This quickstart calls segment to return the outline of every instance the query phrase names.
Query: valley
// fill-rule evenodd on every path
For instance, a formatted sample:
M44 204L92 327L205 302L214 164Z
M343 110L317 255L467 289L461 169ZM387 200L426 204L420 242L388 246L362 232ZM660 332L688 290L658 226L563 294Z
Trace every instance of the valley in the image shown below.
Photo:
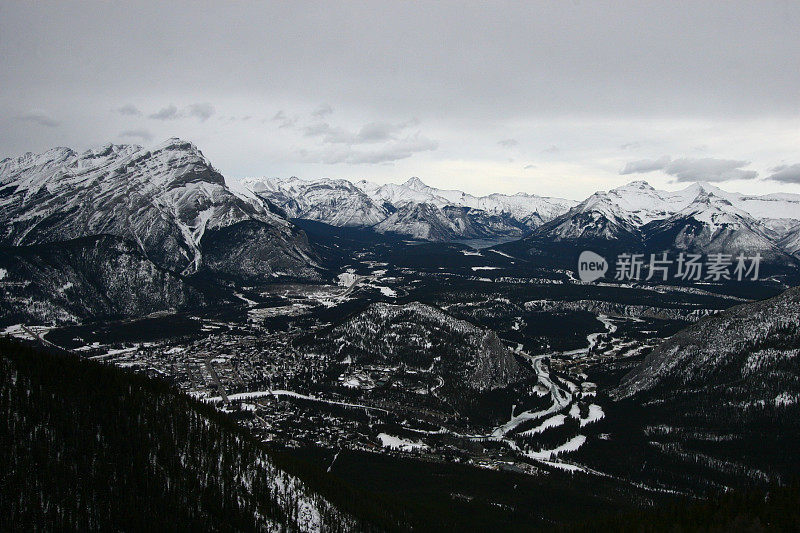
M578 204L530 195L476 197L435 189L414 178L399 186L337 180L225 180L193 144L173 138L151 150L119 145L81 154L64 149L5 162L4 232L0 237L0 332L30 345L142 375L171 387L231 422L271 451L310 465L315 474L364 487L424 517L427 507L461 509L445 520L502 518L521 526L592 519L592 512L622 513L743 488L762 490L800 474L782 451L797 433L797 334L790 303L800 270L790 247L796 197L744 197L704 184L667 194L640 182L597 194ZM764 260L757 277L614 276L621 254L718 254L733 245ZM577 257L586 248L602 253L608 271L596 281L580 281ZM765 217L764 202L778 202L780 219ZM582 510L573 517L564 506L572 498ZM139 195L135 205L124 199L123 189ZM705 376L709 383L685 378L686 373ZM755 437L768 426L770 438ZM707 331L714 348L703 345ZM738 324L755 311L752 323Z
M585 285L562 272L542 270L527 278L506 254L454 245L439 249L437 257L425 261L421 242L368 247L349 241L348 257L354 257L330 283L288 283L240 287L237 301L205 313L161 313L142 318L62 327L9 326L5 334L58 347L86 357L166 380L192 396L217 407L270 445L298 452L311 448L384 455L531 475L582 475L626 484L624 473L606 471L603 464L585 459L594 447L614 445L615 408L609 396L611 384L597 381L608 373L635 366L661 341L685 325L743 301L723 288L698 290L672 286ZM633 492L674 490L654 478L628 484ZM470 362L468 353L480 354L486 360Z

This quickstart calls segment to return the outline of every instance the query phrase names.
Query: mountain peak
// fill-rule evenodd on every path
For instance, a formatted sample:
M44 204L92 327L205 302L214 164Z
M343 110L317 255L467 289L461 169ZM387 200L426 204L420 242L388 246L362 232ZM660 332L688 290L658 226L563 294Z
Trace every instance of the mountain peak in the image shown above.
M734 210L736 209L730 201L722 197L715 194L711 191L706 190L701 187L697 195L693 201L686 209L691 209L695 206L711 206L720 210L726 210L729 208Z
M151 151L156 152L166 150L183 151L187 151L200 153L200 151L192 142L176 137L171 137L156 145Z
M429 187L417 177L412 177L406 181L403 185L414 190L418 191L423 190Z
M615 190L634 190L638 189L641 190L656 191L647 181L643 180L634 180L622 186L616 188Z
M690 217L700 222L703 222L715 227L721 224L737 224L747 221L751 221L752 217L746 212L736 207L727 199L713 193L709 191L701 190L693 201L676 215L676 217Z

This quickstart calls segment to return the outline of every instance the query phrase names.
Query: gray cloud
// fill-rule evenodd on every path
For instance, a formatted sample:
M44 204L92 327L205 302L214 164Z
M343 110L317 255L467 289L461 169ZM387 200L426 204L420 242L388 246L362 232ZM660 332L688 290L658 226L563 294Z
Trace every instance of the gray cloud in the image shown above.
M800 183L800 163L796 164L788 165L782 165L772 168L773 173L765 179L787 183Z
M416 153L436 150L439 142L417 135L390 144L382 149L362 154L358 157L354 158L353 163L376 163L388 161L393 161L410 157Z
M619 174L645 173L660 170L667 174L672 176L679 182L707 181L712 182L753 179L759 174L755 171L741 169L751 163L749 161L708 158L685 158L672 160L668 155L655 160L641 160L630 162L621 170Z
M159 120L172 120L176 119L180 117L177 106L173 105L170 105L161 109L157 112L150 115L149 114L149 118Z
M273 116L271 120L279 123L279 128L289 128L294 126L298 120L298 116L290 117L282 110L280 110Z
M528 164L523 167L526 170L530 169L534 169L538 167L537 166L533 164Z
M623 169L618 172L622 175L636 173L645 173L663 169L670 163L671 159L669 156L665 156L654 160L640 160L628 162Z
M213 105L209 103L195 103L188 106L181 110L176 105L171 104L148 116L149 118L163 121L170 120L174 120L184 118L196 118L203 122L215 114L215 109ZM236 117L230 117L230 120L236 120Z
M376 164L390 162L408 158L417 153L436 150L438 146L438 142L417 134L390 142L378 148L369 150L357 149L350 146L331 147L330 149L315 153L304 150L300 154L310 161L332 164L346 163L351 164Z
M42 110L35 109L25 113L16 116L18 120L29 122L47 127L56 127L61 123Z
M554 154L558 153L560 152L560 148L556 145L552 145L542 150L543 153Z
M355 143L371 143L387 141L396 137L405 127L403 124L395 125L379 122L374 122L362 126L355 137Z
M129 116L141 116L142 114L140 110L136 106L132 104L126 104L114 110L119 114Z
M749 165L749 161L706 158L685 158L674 160L664 168L664 172L675 177L677 181L706 181L715 182L733 180L743 180L756 178L758 174L756 171L744 170L739 167Z
M641 143L639 142L633 141L635 142L630 142L620 145L619 148L621 150L636 149L641 147Z
M507 139L499 140L497 144L505 148L510 148L518 145L519 143L516 139L511 138Z
M307 137L314 137L330 135L334 130L328 123L317 123L315 124L309 125L302 128L303 134Z
M148 130L144 129L132 129L130 130L125 130L119 134L120 137L131 138L136 138L140 139L144 141L148 141L152 140L153 136Z
M187 112L188 116L195 117L203 121L207 120L209 118L215 113L215 109L213 105L209 103L199 103L188 106Z
M333 109L329 104L324 104L315 109L311 114L312 116L318 118L322 118L333 113Z
M496 174L490 165L505 164L506 156L496 142L513 134L522 146L534 147L528 157L554 143L571 156L551 165L555 172L586 177L530 183L530 187L582 198L589 188L606 188L618 168L608 169L607 161L628 153L623 162L640 158L629 144L639 140L663 153L702 157L737 147L728 157L752 161L755 169L793 156L800 78L800 2L737 0L692 3L691 9L679 3L629 0L589 2L398 2L379 0L342 7L324 2L311 9L303 2L233 3L202 2L141 0L133 3L95 2L90 9L77 9L65 2L1 2L0 31L4 45L0 69L0 131L4 151L20 153L36 147L97 142L139 125L110 110L128 102L136 103L145 118L173 101L177 109L160 122L146 120L156 137L177 133L203 144L223 170L240 175L265 172L305 175L321 170L296 159L297 149L347 149L364 124L379 122L394 124L417 115L443 147L437 166L441 170L440 185L489 188L476 173ZM13 119L20 112L45 105L59 116L23 122ZM213 102L217 112L207 119L183 114L191 102ZM305 138L300 128L319 121L336 130L325 143L324 134ZM378 150L415 132L415 128L383 135L394 139L355 147ZM456 167L479 161L468 179ZM246 123L237 117L273 111ZM540 170L558 156L541 155ZM692 146L709 143L708 152L694 152ZM391 179L391 173L375 171L375 179ZM238 118L226 125L220 115ZM351 169L337 167L343 178ZM41 127L61 121L61 128ZM279 108L284 116L270 121Z
M302 133L307 137L321 137L323 142L331 144L368 144L385 142L398 139L401 133L410 125L414 125L417 121L411 121L399 124L393 124L382 122L374 122L363 125L356 133L340 127L335 127L325 122L313 123L302 128Z

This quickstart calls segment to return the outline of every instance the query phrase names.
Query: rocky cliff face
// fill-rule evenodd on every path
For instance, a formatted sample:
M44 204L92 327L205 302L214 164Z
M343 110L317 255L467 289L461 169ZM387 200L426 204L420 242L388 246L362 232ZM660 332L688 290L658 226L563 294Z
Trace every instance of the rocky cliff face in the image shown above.
M229 189L223 177L191 142L171 139L150 150L128 145L110 145L80 154L68 148L56 148L40 154L29 154L0 162L0 261L6 274L0 282L3 320L46 323L136 315L172 309L199 307L225 297L213 290L208 278L252 283L269 282L277 278L318 279L321 270L304 233L256 197ZM205 279L205 289L188 278Z
M105 235L48 244L0 249L0 324L26 323L31 324L53 324L116 317L120 318L139 316L157 312L201 307L213 301L220 301L220 296L194 285L181 276L156 265L145 257L135 245L117 237Z
M267 210L260 202L235 194L226 185L224 179L193 144L179 139L170 139L149 151L137 146L108 145L102 149L79 154L67 148L54 149L42 154L30 154L2 163L0 174L0 245L17 246L64 241L82 237L105 234L114 235L136 243L147 257L160 266L189 276L206 268L202 251L205 236L245 222L264 228L258 234L269 234L269 243L258 243L258 253L251 258L244 274L249 275L255 270L267 276L279 271L302 277L312 274L314 266L311 249L285 219ZM232 254L242 247L241 243L233 243ZM237 265L231 264L227 270L235 270ZM223 245L217 241L214 248L218 249Z

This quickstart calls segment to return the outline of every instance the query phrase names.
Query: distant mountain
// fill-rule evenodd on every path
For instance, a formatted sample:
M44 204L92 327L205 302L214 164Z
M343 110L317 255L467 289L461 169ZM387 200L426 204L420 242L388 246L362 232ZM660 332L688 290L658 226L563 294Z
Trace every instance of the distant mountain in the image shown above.
M586 248L605 253L655 253L663 251L686 251L694 253L761 254L766 262L795 268L798 264L788 256L797 251L792 244L793 230L800 228L800 195L769 195L758 197L729 193L711 185L698 183L676 192L659 191L642 181L635 181L609 191L597 192L565 213L538 227L528 236L517 242L501 245L497 248L521 257L535 257L566 265L572 265L582 249ZM761 213L769 213L787 218L756 218L744 208Z
M0 169L0 245L19 246L57 242L104 234L114 235L135 243L149 260L162 267L186 275L203 272L228 276L267 279L278 276L317 277L313 253L301 234L285 219L268 210L256 199L235 193L227 187L223 177L192 143L172 138L150 150L128 145L111 145L79 154L68 148L57 148L41 154L26 154L18 158L3 160ZM230 256L245 260L241 263L204 258L204 251L224 257Z
M270 178L245 178L241 183L259 197L283 209L290 217L323 222L334 226L371 228L380 233L391 233L424 240L447 241L466 239L504 239L520 237L569 208L575 202L526 194L508 195L494 194L478 198L461 191L442 190L427 186L418 178L412 178L400 185L394 184L379 185L364 180L354 183L344 180L321 179L313 180Z
M652 251L673 250L704 254L721 253L736 255L742 253L752 256L759 252L768 262L789 262L790 258L769 236L769 231L758 221L744 211L733 206L731 202L712 193L700 192L692 203L668 218L650 222L641 228L646 249Z
M264 180L249 178L241 181L244 185L252 190L256 195L273 203L282 209L290 217L317 221L340 227L354 227L371 226L385 219L388 214L387 209L381 204L376 202L353 184L345 180L322 179L313 181L296 178Z
M547 240L555 242L569 240L625 240L638 239L639 235L638 229L640 221L635 214L621 207L612 194L602 193L596 193L566 213L537 228L529 238L533 240Z

